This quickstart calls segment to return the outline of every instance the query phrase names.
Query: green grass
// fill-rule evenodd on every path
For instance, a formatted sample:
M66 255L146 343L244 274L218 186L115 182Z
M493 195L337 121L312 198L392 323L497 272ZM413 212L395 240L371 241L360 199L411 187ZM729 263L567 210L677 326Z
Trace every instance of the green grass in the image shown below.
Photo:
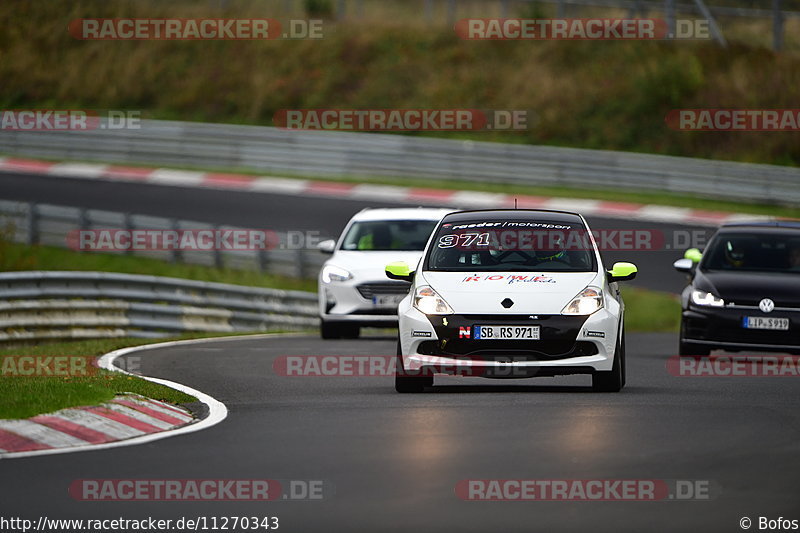
M639 288L623 287L622 292L626 308L625 319L625 325L628 332L678 332L681 314L681 306L677 296L671 294Z
M253 270L239 270L173 263L154 258L76 251L47 246L29 246L0 239L0 271L51 270L101 271L174 277L200 281L226 283L249 286L293 290L316 291L316 281L291 278L258 272Z
M140 378L98 369L96 374L77 377L56 377L0 376L0 419L21 419L70 407L94 405L109 401L117 394L129 392L174 404L194 402L196 398L171 388L150 382ZM51 356L99 356L120 348L161 342L165 339L149 340L126 338L117 338L49 343L33 346L0 349L0 359L12 355ZM179 338L196 338L201 336L196 335Z

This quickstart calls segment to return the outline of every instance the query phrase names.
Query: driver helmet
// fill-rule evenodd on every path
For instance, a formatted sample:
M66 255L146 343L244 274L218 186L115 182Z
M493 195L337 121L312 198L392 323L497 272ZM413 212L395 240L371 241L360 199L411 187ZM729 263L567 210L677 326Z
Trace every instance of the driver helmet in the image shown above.
M731 241L727 241L725 245L725 258L728 264L734 267L738 268L743 267L745 255L743 247L738 243Z

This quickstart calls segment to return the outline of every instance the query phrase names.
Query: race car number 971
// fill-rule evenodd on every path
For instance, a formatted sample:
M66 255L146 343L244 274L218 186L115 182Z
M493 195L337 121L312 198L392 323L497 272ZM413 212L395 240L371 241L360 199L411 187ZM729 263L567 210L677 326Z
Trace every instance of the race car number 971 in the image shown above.
M451 234L440 237L438 244L438 248L451 248L457 246L461 247L478 246L489 246L489 233L462 233L464 234L457 235Z

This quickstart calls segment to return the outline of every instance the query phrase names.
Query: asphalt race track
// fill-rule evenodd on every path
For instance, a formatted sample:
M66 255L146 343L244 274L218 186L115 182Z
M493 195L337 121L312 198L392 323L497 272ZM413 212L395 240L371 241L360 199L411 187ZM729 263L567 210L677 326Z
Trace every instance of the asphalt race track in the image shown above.
M796 476L800 462L800 403L792 378L675 377L666 370L667 359L675 353L677 340L674 334L629 334L627 387L619 394L591 393L589 376L516 380L437 378L436 387L421 395L396 395L391 377L284 377L272 368L276 358L289 355L393 355L394 338L327 341L306 337L236 339L157 349L141 354L142 374L178 381L208 393L229 406L229 418L209 430L143 445L103 451L0 461L0 515L30 518L159 518L243 516L278 516L282 531L741 531L739 520L747 515L757 527L758 516L798 518ZM0 198L121 211L247 227L319 232L322 237L336 236L352 214L363 207L406 205L351 200L6 174L0 177ZM131 479L262 479L323 481L326 497L320 501L228 502L78 502L68 495L68 487L76 479ZM711 499L647 502L476 502L460 500L455 491L457 482L472 479L596 479L683 480L710 486ZM710 236L709 228L595 217L589 220L594 229L653 229L667 238L659 251L605 251L605 261L628 260L638 263L640 275L631 285L678 293L685 280L670 266L683 250L670 244L694 230Z
M278 516L282 532L332 531L738 531L741 517L798 517L797 476L800 453L800 404L792 378L687 378L671 376L664 367L675 346L674 335L634 334L628 336L628 386L619 394L591 393L588 377L498 381L475 378L440 378L431 392L418 395L395 394L390 377L282 377L271 366L278 356L323 354L354 355L393 354L394 339L375 338L352 341L322 341L313 337L240 339L158 349L140 355L144 374L180 381L211 394L229 406L229 419L210 429L145 445L103 451L0 461L0 504L6 516L65 518L123 518L239 515ZM227 502L76 502L66 492L74 479L242 479L321 480L336 493L322 501ZM708 481L713 488L711 500L640 502L469 502L455 497L455 483L468 479L675 479Z
M337 237L351 216L364 207L388 207L409 205L344 199L177 187L159 185L47 177L19 174L0 174L0 199L28 201L168 217L251 228L266 228L278 231L313 231L324 237ZM613 218L587 217L593 230L641 230L654 232L653 243L660 243L656 250L603 251L605 262L632 261L639 267L639 275L630 285L678 293L685 284L684 276L671 269L673 261L681 257L692 232L699 232L701 245L713 232L712 228L659 223Z

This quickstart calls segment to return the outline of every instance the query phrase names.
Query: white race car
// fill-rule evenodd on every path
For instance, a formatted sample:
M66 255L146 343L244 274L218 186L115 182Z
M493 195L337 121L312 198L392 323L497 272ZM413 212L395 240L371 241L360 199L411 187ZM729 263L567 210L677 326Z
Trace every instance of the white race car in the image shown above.
M401 260L386 266L387 277L412 282L410 292L399 304L399 335L397 351L396 391L416 393L433 384L433 374L450 374L500 378L591 374L594 391L618 391L625 385L625 340L623 323L624 307L616 282L635 278L637 267L630 263L617 263L607 272L585 219L580 214L557 211L511 209L453 212L442 218L426 247L423 258L416 270Z
M322 267L318 281L319 309L321 322L321 336L326 339L358 337L361 326L394 327L397 323L397 304L408 292L409 282L387 280L384 273L386 262L399 259L413 265L417 264L433 229L441 218L453 210L437 208L380 208L362 210L349 221L338 241L330 240L319 242L318 249L332 255Z

